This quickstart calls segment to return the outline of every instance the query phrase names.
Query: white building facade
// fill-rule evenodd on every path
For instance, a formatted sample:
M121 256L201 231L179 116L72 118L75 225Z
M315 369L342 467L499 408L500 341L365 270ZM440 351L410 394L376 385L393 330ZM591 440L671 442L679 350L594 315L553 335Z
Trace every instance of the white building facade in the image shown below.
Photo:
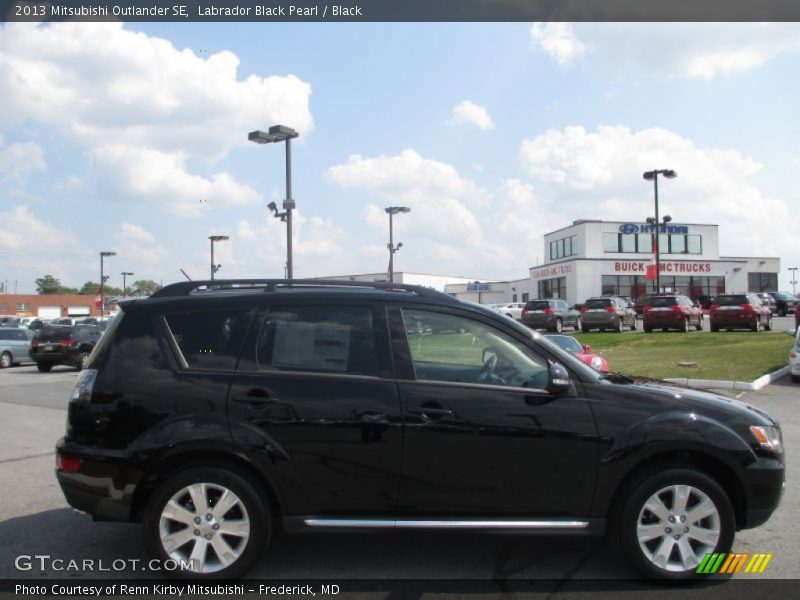
M545 264L530 269L533 298L562 298L571 303L579 303L592 296L616 294L636 297L656 291L655 282L645 280L645 272L653 257L654 226L643 223L580 220L569 226L546 234L544 240ZM724 257L719 254L718 225L669 223L661 226L659 234L661 290L665 292L681 292L694 299L712 297L720 293L776 290L781 259L773 257Z

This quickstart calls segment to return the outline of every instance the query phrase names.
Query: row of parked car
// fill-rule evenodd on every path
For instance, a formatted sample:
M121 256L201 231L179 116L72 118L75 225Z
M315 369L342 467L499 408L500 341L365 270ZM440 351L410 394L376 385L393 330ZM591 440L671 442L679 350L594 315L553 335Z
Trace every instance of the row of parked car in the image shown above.
M601 296L587 299L579 311L563 299L543 299L531 300L525 303L513 303L489 306L497 312L534 328L557 332L570 327L585 333L593 330L622 332L626 328L634 331L637 327L637 305L629 298L622 296ZM733 293L717 295L707 307L711 331L746 329L754 331L770 331L773 326L773 315L796 311L796 303L784 297L780 306L770 293ZM681 331L702 330L706 312L701 304L680 293L646 295L641 302L641 313L644 332L651 332L656 329Z
M85 367L90 353L108 326L109 318L89 317L80 319L66 318L49 320L35 319L26 323L22 320L5 323L0 329L0 368L7 368L27 360L35 362L39 371L48 373L55 365L69 365L81 370Z

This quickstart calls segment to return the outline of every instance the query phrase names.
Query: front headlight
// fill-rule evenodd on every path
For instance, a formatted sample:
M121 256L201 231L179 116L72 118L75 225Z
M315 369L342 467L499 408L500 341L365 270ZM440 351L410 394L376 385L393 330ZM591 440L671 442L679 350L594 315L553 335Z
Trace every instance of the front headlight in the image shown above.
M599 371L602 369L602 358L596 356L592 358L591 363L591 367Z
M756 439L762 449L774 452L781 452L782 448L781 432L780 432L779 428L772 426L751 426L750 430Z

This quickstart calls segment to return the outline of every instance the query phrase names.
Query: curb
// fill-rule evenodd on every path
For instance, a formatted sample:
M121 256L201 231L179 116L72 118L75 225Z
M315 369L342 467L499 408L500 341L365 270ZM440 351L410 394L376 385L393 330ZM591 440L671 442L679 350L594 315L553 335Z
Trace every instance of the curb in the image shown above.
M758 378L751 382L716 380L695 379L683 378L668 378L664 380L683 387L691 388L706 389L731 389L747 391L756 391L788 374L790 370L788 365Z

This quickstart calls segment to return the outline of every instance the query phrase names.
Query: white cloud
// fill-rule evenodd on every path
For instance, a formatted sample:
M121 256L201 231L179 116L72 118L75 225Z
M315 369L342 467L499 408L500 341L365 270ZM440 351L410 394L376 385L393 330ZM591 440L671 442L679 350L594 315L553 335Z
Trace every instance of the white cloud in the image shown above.
M783 200L765 196L750 180L761 168L761 163L735 150L704 147L673 132L656 128L634 131L622 126L599 126L593 133L577 125L559 130L550 130L521 144L520 159L523 168L532 176L548 184L547 193L561 210L561 223L577 218L595 218L639 221L653 214L653 184L642 179L642 173L647 170L669 168L678 171L678 178L659 182L660 213L671 215L677 223L719 223L722 255L799 256L800 246L796 234L800 221Z
M553 22L549 23L534 23L531 28L530 33L532 45L551 56L562 66L569 66L584 56L587 52L587 48L574 34L570 24L561 22Z
M534 46L555 57L561 65L568 65L575 57L590 53L594 59L612 66L617 74L622 73L624 65L662 76L709 79L754 69L781 55L800 52L800 27L795 23L585 23L565 24L553 23L548 25L535 24L531 31Z
M28 119L48 126L88 153L98 178L115 184L115 193L134 199L145 199L180 214L193 213L187 205L211 194L216 202L252 202L259 194L224 171L207 175L197 170L214 163L235 148L247 146L245 132L275 122L287 123L305 134L314 128L309 106L311 86L293 75L263 77L253 74L242 78L238 72L239 58L227 50L202 58L189 49L180 50L167 40L128 30L120 23L63 23L50 25L10 23L0 27L0 93L4 106L0 119L0 132Z
M468 100L464 100L458 104L453 108L451 123L454 124L464 124L462 123L473 124L483 131L493 129L494 125L491 117L485 108Z
M15 195L19 195L27 183L29 177L32 173L46 170L47 166L44 156L44 151L38 144L30 142L18 143L12 143L4 146L0 137L0 178L7 188L9 192Z
M167 254L165 248L158 242L153 234L142 227L131 223L123 222L113 235L114 241L114 249L117 253L117 256L128 264L137 264L145 263L147 270L152 271L159 267L163 267Z

